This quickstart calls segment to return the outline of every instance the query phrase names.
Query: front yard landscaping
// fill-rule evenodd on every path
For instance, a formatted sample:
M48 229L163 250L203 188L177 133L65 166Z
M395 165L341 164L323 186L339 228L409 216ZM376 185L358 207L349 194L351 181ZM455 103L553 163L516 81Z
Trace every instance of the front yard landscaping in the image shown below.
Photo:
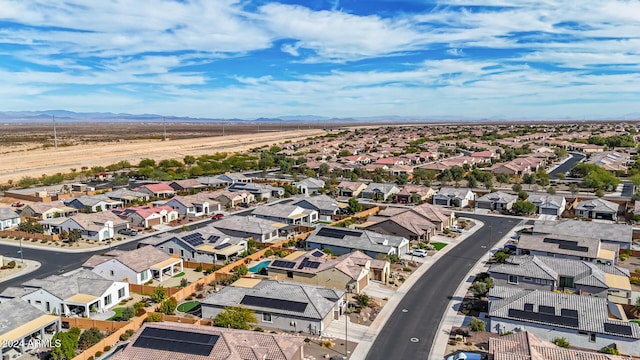
M438 251L448 245L446 243L438 242L432 242L430 243L434 248L434 249Z

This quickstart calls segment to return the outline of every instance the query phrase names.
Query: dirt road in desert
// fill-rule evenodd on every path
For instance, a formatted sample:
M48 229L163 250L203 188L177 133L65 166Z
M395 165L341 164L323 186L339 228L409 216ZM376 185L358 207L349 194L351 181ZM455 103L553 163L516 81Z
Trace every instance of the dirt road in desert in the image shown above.
M266 145L278 144L289 140L295 142L311 136L324 135L326 131L319 129L297 130L200 138L184 139L163 141L159 140L141 140L83 144L66 147L61 147L56 150L52 148L41 148L24 151L17 151L5 152L0 155L0 184L13 180L15 182L26 176L39 177L44 174L48 175L71 172L70 168L75 168L78 172L83 167L104 166L126 160L133 164L137 164L141 159L148 158L157 160L168 159L182 159L187 155L197 156L219 152L239 152Z

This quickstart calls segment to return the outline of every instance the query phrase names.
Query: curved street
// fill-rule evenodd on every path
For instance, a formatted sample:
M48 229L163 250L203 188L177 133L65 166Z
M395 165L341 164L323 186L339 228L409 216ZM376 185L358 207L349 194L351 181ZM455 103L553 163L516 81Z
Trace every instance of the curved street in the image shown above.
M434 340L439 329L440 323L452 296L469 271L503 236L520 223L522 219L470 214L464 213L460 216L477 219L485 223L485 226L463 241L437 261L411 288L400 302L376 338L366 358L368 360L409 359L428 359Z

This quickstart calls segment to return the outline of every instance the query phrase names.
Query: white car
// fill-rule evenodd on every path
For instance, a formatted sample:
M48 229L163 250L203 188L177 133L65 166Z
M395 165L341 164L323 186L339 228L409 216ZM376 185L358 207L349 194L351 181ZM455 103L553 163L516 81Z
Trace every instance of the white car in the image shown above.
M428 255L427 251L428 250L415 248L410 251L410 255L421 257L425 257Z
M463 232L463 228L462 228L458 226L450 226L446 228L450 230L450 231L458 233L462 233Z

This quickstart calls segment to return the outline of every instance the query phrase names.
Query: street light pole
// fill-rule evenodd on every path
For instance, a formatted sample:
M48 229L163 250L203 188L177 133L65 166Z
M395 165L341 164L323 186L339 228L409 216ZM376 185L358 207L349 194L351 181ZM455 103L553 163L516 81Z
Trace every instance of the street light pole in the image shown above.
M21 263L24 263L23 253L22 240L22 236L20 239L20 252L19 250L21 258Z
M347 292L345 292L345 309L344 313L345 317L345 358L349 358L348 351L348 307Z

